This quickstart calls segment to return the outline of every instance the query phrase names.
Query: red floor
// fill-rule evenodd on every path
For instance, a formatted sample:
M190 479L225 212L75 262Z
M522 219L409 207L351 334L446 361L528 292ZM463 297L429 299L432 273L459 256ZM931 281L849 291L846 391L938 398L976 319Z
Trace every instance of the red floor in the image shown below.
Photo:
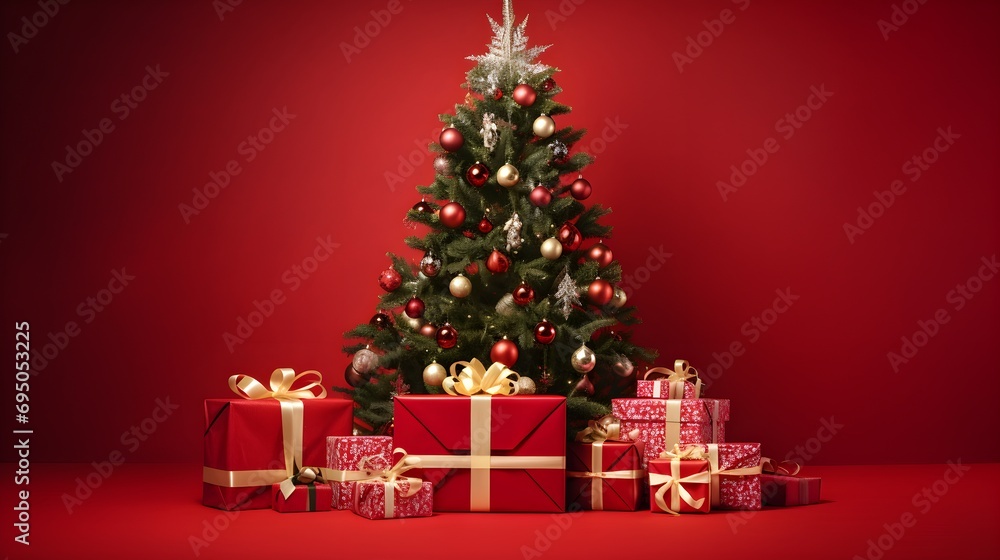
M73 493L78 479L94 471L86 465L31 465L30 504L30 547L13 542L13 477L4 476L3 549L8 558L336 558L469 559L572 558L663 558L680 553L689 558L870 558L1000 558L1000 464L974 464L960 475L945 465L854 467L809 467L809 474L823 476L823 504L802 507L770 509L755 513L717 512L709 515L673 517L642 512L626 513L602 512L560 515L532 514L440 514L427 519L368 521L345 511L304 514L279 514L268 509L230 514L200 506L200 465L124 465L119 467L69 514L62 497Z

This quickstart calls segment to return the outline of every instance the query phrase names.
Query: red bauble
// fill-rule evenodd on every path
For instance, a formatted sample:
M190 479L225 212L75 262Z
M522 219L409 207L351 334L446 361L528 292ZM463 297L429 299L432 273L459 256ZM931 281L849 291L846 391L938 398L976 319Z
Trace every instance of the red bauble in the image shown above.
M478 225L478 229L481 233L486 234L492 231L494 227L492 223L488 218L489 217L484 216Z
M416 297L414 297L409 300L405 306L405 311L406 315L414 319L422 317L425 309L425 305L423 301Z
M435 337L438 329L436 326L430 323L426 323L418 329L418 333L423 336L430 338Z
M533 105L537 97L537 92L529 85L525 84L516 85L512 96L515 102L520 105L526 107Z
M498 362L512 368L519 358L519 350L516 344L505 337L496 342L491 349L490 356L491 361L495 363Z
M466 216L465 208L460 204L456 202L450 202L442 207L439 213L439 217L442 224L450 228L457 228L463 226Z
M533 289L529 284L523 282L518 286L516 287L512 294L515 303L521 306L526 306L535 299L535 293Z
M415 211L423 213L433 213L434 210L432 206L423 199L416 204L411 208Z
M557 233L557 238L563 246L564 250L570 252L578 250L581 246L583 241L582 235L576 226L566 221L560 228Z
M446 323L437 330L436 335L436 341L439 346L444 349L449 349L455 347L458 341L458 333L450 324Z
M443 130L439 138L440 145L448 152L454 152L460 149L464 143L464 138L460 131L453 127L448 127Z
M394 269L390 268L383 271L380 275L378 281L381 288L388 292L392 292L399 288L402 282L401 275Z
M614 295L614 288L610 283L603 279L597 278L592 282L588 288L588 298L590 302L596 306L604 306L610 302Z
M593 383L589 380L588 376L584 375L584 376L577 384L574 390L585 394L590 395L594 394L594 388Z
M552 202L552 195L549 189L543 186L539 185L532 190L529 196L530 201L535 207L545 208Z
M367 383L370 379L370 375L366 376L361 374L353 368L353 365L349 363L345 371L345 381L351 386L357 388Z
M479 265L475 262L471 262L464 269L468 276L473 276L479 274Z
M548 345L555 341L557 332L555 326L547 320L543 320L536 325L534 331L534 338L539 344Z
M494 100L498 100L502 99L503 95L503 93L502 89L498 88L496 88L494 94Z
M601 268L608 266L613 260L613 255L611 250L600 241L589 249L587 254L589 259L598 263Z
M499 274L507 272L509 270L511 263L510 259L504 254L496 249L494 249L487 259L486 266L489 271L495 274Z
M391 320L389 316L383 313L378 313L372 317L370 321L371 325L376 327L379 330L383 330L392 325Z
M578 200L584 200L590 197L592 193L592 185L585 179L581 176L570 185L570 192L573 197Z
M470 166L466 173L466 180L472 185L476 187L482 187L488 180L490 176L490 172L489 168L480 162L477 162L471 166Z
M551 78L547 78L541 85L541 89L546 92L548 92L555 88L556 84L555 80Z

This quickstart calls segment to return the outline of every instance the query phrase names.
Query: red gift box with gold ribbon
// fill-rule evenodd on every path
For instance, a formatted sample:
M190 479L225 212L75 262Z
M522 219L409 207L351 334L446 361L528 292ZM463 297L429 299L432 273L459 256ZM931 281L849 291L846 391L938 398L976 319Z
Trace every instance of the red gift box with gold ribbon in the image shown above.
M711 509L711 468L708 460L702 459L700 453L692 454L693 449L689 449L671 458L658 458L649 461L650 510L655 513L667 513L675 515L683 513L708 513Z
M206 430L204 436L203 505L227 510L268 508L272 506L272 485L293 476L301 467L316 467L325 464L326 440L327 435L349 435L353 427L353 402L345 399L327 399L319 372L309 371L296 375L292 369L282 368L272 372L269 388L252 378L244 375L232 376L229 381L230 388L244 399L206 399L205 404Z
M452 364L450 377L444 383L445 395L399 395L394 400L394 444L420 460L423 480L434 483L434 507L435 511L496 512L561 512L565 510L566 408L565 397L540 395L517 396L516 374L497 362L487 369L477 360Z

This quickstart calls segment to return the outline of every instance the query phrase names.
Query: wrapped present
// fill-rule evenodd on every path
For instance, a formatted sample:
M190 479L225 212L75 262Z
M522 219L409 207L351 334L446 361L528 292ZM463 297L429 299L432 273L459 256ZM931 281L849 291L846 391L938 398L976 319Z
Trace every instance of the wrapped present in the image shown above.
M710 463L711 481L711 505L713 509L748 510L761 510L761 456L759 443L721 443L719 444L690 444L685 447L691 449L695 448ZM676 449L661 453L661 458L671 458L687 450L680 450Z
M786 461L779 463L765 457L761 461L763 472L761 476L761 494L764 505L773 506L791 506L815 504L819 502L820 496L821 479L817 477L801 477L797 476L802 466L792 461Z
M697 375L697 370L689 366L687 360L675 360L674 369L670 370L660 367L649 369L645 374L643 379L637 380L637 386L636 397L641 398L672 399L693 399L700 398L701 392L701 382Z
M623 398L612 400L612 413L621 420L621 430L626 433L638 431L638 439L645 443L643 467L652 459L657 459L662 452L671 448L676 444L703 443L721 443L725 441L725 422L729 419L730 401L722 399L678 399Z
M420 459L423 479L432 482L435 488L434 507L436 511L561 512L565 510L566 408L565 397L536 395L516 396L518 374L497 363L487 369L477 360L452 364L451 375L443 384L446 395L399 395L394 400L394 443ZM456 373L456 367L464 367L460 373Z
M342 510L351 509L354 501L353 495L356 481L374 479L379 475L379 471L384 471L392 466L393 437L385 436L329 436L327 440L327 458L326 465L330 471L327 473L333 489L333 507Z
M666 459L657 458L649 461L650 510L655 513L669 513L675 515L682 513L708 513L711 508L711 481L710 464L697 447L690 447L675 454L672 458Z
M609 415L598 421L590 421L589 426L578 434L576 443L568 445L567 464L567 478L568 500L578 504L585 510L632 511L637 509L646 473L640 467L644 443L615 441L620 438L618 421Z
M318 372L308 371L298 375L291 369L284 368L273 371L269 389L249 376L235 375L229 379L230 388L244 399L209 399L205 401L206 429L204 437L203 505L229 510L268 508L272 506L272 485L293 476L302 465L322 465L325 458L325 438L330 435L351 433L353 425L353 402L345 399L326 399L321 376ZM294 384L305 383L302 387L293 389Z
M393 466L382 472L376 479L354 482L351 510L356 514L369 519L387 519L413 517L430 517L433 513L433 485L418 478L404 476L404 472L419 466L420 459L409 457L402 448L392 450L393 455L402 455Z
M316 469L307 468L302 469L293 476L286 480L272 485L272 509L283 513L331 511L332 487Z

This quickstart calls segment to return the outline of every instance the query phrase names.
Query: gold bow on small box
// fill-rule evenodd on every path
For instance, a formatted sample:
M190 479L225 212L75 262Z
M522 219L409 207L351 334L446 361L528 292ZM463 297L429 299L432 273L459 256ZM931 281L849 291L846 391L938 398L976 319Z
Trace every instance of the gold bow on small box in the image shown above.
M500 396L511 396L517 394L519 374L511 370L499 362L495 362L487 370L479 360L474 358L471 362L460 361L450 365L450 376L444 380L442 386L446 393L455 396L472 396L477 395ZM456 372L459 366L464 366L460 372Z
M578 432L574 440L583 443L602 443L607 440L618 441L622 440L620 420L610 413L598 419L588 421L588 427ZM640 433L639 429L635 429L626 434L627 440L633 441L637 439Z
M288 499L294 491L296 485L325 484L328 482L323 475L323 469L314 467L305 467L296 471L294 475L282 481L279 487L281 492L285 499Z
M421 461L419 457L409 457L405 450L396 447L393 451L393 456L401 455L398 461L391 467L385 470L372 472L373 476L369 479L358 482L359 486L354 493L355 509L358 508L363 492L360 486L368 484L383 484L385 492L384 505L384 515L386 519L395 518L395 491L399 490L404 498L412 497L421 490L422 480L418 478L403 476L405 472L419 467Z
M588 420L588 427L578 432L575 438L576 442L592 444L591 451L591 471L567 471L566 475L570 478L583 478L591 480L591 509L595 511L604 510L603 497L603 480L638 480L647 474L644 470L622 470L606 472L603 469L603 446L605 441L621 441L621 435L620 420L610 413L596 420ZM641 432L637 429L631 431L628 435L629 440L635 441Z
M700 447L692 446L681 449L675 443L673 450L661 452L660 459L670 459L670 474L649 472L650 486L660 486L653 498L658 507L662 510L673 515L677 515L682 501L695 510L700 510L705 502L705 498L694 499L684 484L698 484L707 485L711 484L711 473L705 470L681 478L680 463L686 460L700 460L707 461L708 457ZM673 488L669 506L666 502L666 494Z
M654 381L653 398L661 398L662 382L667 382L668 399L683 399L684 383L693 381L695 394L693 398L700 398L701 390L701 382L696 369L690 366L688 361L679 359L674 361L674 369L670 370L664 367L651 368L644 374L643 380Z

